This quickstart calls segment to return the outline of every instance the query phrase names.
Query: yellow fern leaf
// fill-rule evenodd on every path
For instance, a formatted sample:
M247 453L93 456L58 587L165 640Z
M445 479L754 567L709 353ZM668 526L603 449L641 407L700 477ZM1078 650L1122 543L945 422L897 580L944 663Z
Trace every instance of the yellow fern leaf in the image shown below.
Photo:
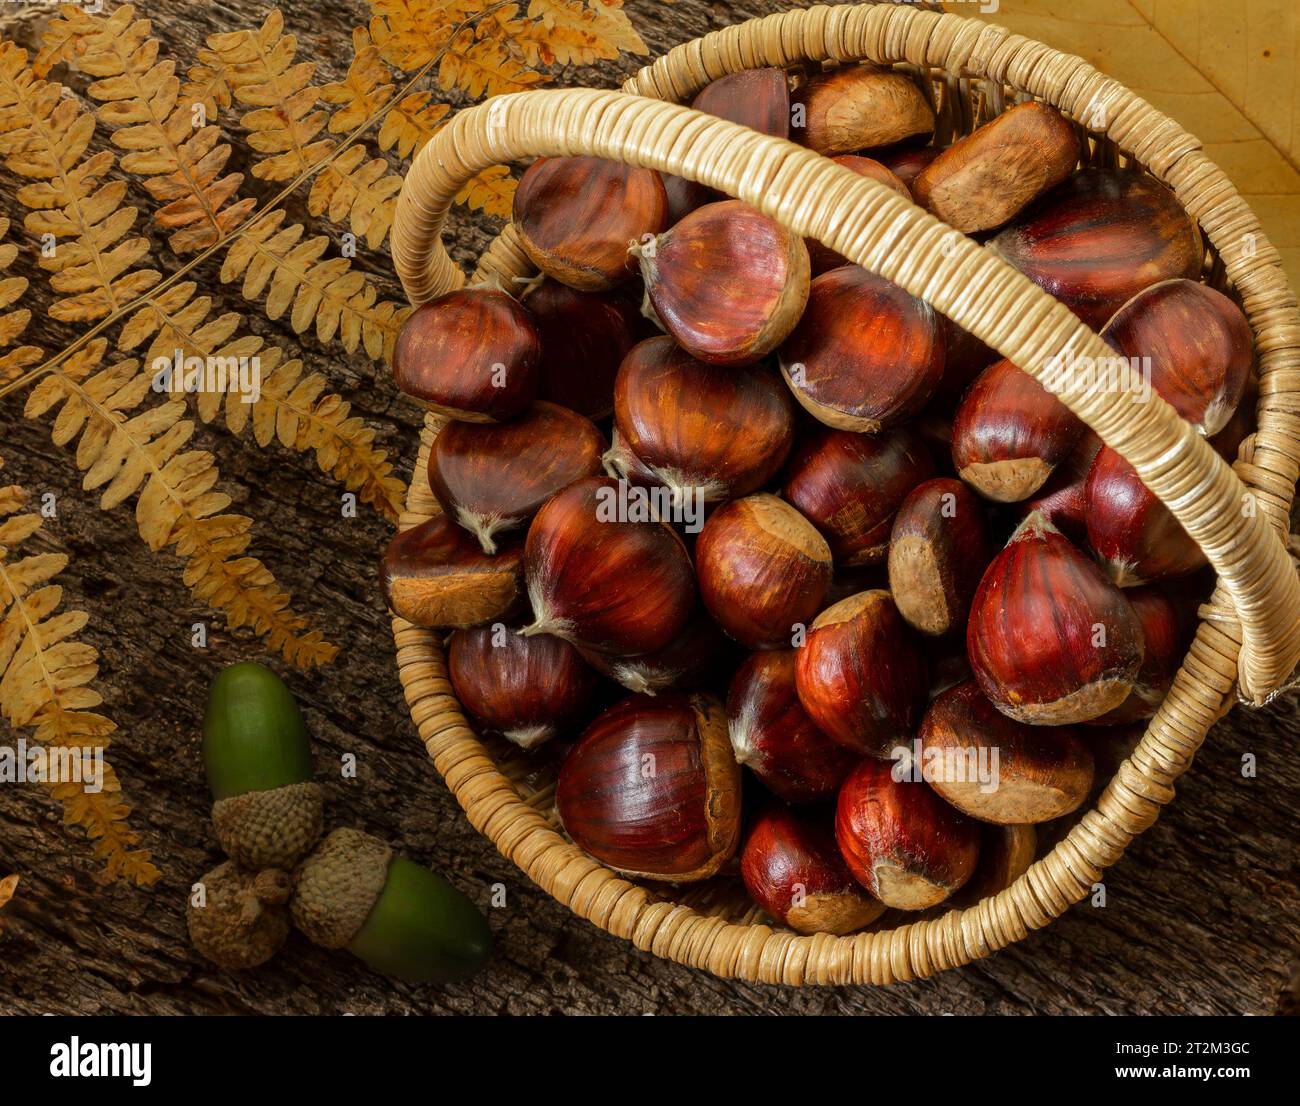
M386 151L394 149L401 158L406 159L417 153L437 131L450 110L448 104L432 101L432 94L428 92L418 92L405 96L389 109L381 124L377 140L380 149Z
M498 165L489 167L472 178L456 196L454 201L474 209L482 210L487 214L504 219L511 217L514 194L518 181L510 175L508 166Z
M390 72L381 59L377 48L371 42L367 28L361 27L353 30L354 56L344 80L321 86L321 100L339 106L330 117L328 127L329 133L349 133L366 121L391 99L394 87Z
M613 60L622 52L645 55L649 51L622 8L622 0L529 0L528 15L532 21L517 38L530 65L589 65L599 60Z
M402 179L388 170L388 163L381 158L364 161L366 154L364 147L354 144L342 152L329 167L316 178L308 198L308 212L314 216L323 214L336 223L349 222L353 233L359 238L364 237L368 248L379 249L388 233L396 212L397 195L402 185Z
M43 352L39 347L28 345L5 351L22 335L30 321L31 311L24 308L8 311L21 297L28 287L28 279L21 277L4 278L2 274L7 270L17 256L17 246L11 243L0 242L0 387L17 378L23 370L41 359ZM8 234L10 223L7 218L0 216L0 240Z
M19 883L19 876L12 875L0 880L0 910L13 898Z
M133 18L133 11L128 7L116 9L106 22L77 4L62 4L59 17L50 22L40 37L40 50L32 65L35 76L44 79L55 65L64 62L75 62L85 51L89 40L103 31L106 26L117 31L125 30Z

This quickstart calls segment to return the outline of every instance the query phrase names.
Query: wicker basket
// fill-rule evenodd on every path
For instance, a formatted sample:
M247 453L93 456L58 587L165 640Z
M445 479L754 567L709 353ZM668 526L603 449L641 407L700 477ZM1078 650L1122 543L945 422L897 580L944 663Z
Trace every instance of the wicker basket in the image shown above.
M1300 655L1300 583L1285 543L1300 458L1300 316L1275 252L1227 178L1199 152L1199 143L1172 121L1079 59L985 23L893 4L806 8L745 23L678 47L628 81L622 91L541 91L500 97L458 115L415 161L401 194L392 241L397 271L413 304L466 283L438 240L451 202L465 181L488 165L539 155L598 155L687 177L737 197L918 295L1045 383L1054 354L1104 355L1107 347L1065 308L988 252L884 187L795 145L677 106L714 78L745 68L871 61L912 70L933 93L942 138L962 134L1012 104L1031 97L1053 104L1075 121L1107 124L1086 143L1088 163L1139 165L1172 187L1205 232L1208 279L1239 297L1255 333L1261 378L1258 432L1245 442L1234 472L1164 401L1135 405L1126 393L1086 393L1079 382L1054 380L1067 404L1128 460L1203 548L1220 577L1176 682L1134 753L1070 833L1008 889L973 906L847 937L803 936L764 924L735 879L673 891L640 886L602 866L563 837L552 814L554 783L513 747L479 741L450 691L438 634L393 620L401 680L424 746L474 825L545 891L586 919L652 953L723 976L790 984L884 983L924 976L983 957L1040 928L1088 894L1095 881L1157 817L1211 726L1237 699L1261 704L1288 679ZM482 257L477 279L529 276L533 270L509 226ZM429 417L402 525L411 526L438 512L425 475L429 447L441 424Z

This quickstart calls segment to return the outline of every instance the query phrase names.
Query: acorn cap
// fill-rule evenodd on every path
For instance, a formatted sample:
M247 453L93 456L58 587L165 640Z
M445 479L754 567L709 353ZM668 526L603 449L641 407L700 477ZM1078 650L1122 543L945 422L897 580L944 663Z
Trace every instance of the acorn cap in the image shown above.
M291 784L265 791L256 791L217 800L212 806L212 819L222 850L233 860L245 868L255 871L269 868L289 871L311 850L323 832L323 794L319 785L313 782Z
M210 690L204 722L203 753L209 786L216 800L308 781L314 774L307 728L291 692L273 672L258 664L247 662L229 666L218 675Z
M383 890L393 855L392 849L379 839L359 831L344 828L332 831L302 865L297 874L296 890L291 901L293 923L315 944L330 949L346 947L361 929Z
M204 906L195 906L192 896L187 906L186 917L191 942L202 955L222 968L234 971L255 967L271 959L286 940L290 929L288 911L285 906L292 888L288 874L277 869L253 873L227 861L203 876Z

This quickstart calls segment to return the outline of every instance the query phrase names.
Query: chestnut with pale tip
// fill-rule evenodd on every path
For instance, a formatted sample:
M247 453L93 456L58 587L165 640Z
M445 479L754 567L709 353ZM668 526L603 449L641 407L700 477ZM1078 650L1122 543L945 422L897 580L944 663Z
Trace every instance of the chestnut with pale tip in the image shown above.
M829 737L857 753L882 757L914 730L924 705L928 681L925 656L887 591L875 590L852 596L823 611L811 624L805 644L797 650L796 685L799 700L816 725Z
M695 690L705 685L730 662L735 645L727 640L716 623L703 614L697 614L678 637L666 647L655 652L632 656L613 656L588 649L578 650L592 668L633 693L651 696L673 690Z
M701 600L715 621L731 636L751 650L791 646L795 634L817 615L832 578L831 549L812 524L787 503L770 494L758 494L724 504L707 520L696 542L695 559Z
M634 246L631 252L638 258L650 306L663 328L691 355L712 365L746 365L759 361L783 342L800 318L808 298L810 267L807 249L799 236L740 201L728 200L699 207L649 244Z
M498 534L522 528L553 494L577 480L601 472L605 443L602 434L589 419L557 404L539 401L520 418L501 424L450 423L436 436L429 454L428 484L446 513L477 538L485 554L496 553Z
M831 799L860 756L825 736L800 704L795 684L796 649L755 652L736 671L727 694L728 727L732 746L737 762L749 768L772 793L789 803L809 803Z
M760 814L750 828L741 853L741 876L752 899L777 921L802 934L828 933L841 936L857 931L879 918L885 909L884 904L868 895L853 877L840 854L831 829L813 815L775 807Z
M940 318L929 305L892 283L856 265L844 265L812 280L806 311L779 351L781 373L800 405L822 423L840 429L874 433L916 415L935 392L944 370L944 329Z
M912 197L906 184L886 166L869 157L850 154L833 157L831 160L861 176L875 180L891 189L903 198L911 201ZM833 249L811 238L805 238L805 244L809 253L811 270L813 277L850 263L848 259Z
M1075 732L1067 728L1026 725L1006 716L991 703L973 679L948 690L930 703L918 732L926 768L925 781L958 810L981 821L1009 824L1035 824L1061 817L1075 810L1088 796L1095 771L1090 750Z
M587 477L556 493L535 516L525 542L524 569L534 622L522 630L523 634L551 633L582 646L615 655L633 656L667 647L685 628L695 608L695 589L690 558L681 538L666 522L626 517L626 486L608 477Z
M523 250L544 274L579 291L600 291L630 280L636 274L627 257L628 242L648 240L668 226L668 200L658 172L592 156L541 158L533 163L521 176L513 200L513 221Z
M797 112L791 137L819 153L835 155L854 152L872 147L885 146L935 130L934 112L921 89L910 76L899 71L868 65L847 65L813 77L792 97Z
M526 309L500 289L480 286L453 291L416 308L403 324L395 342L392 358L394 379L398 389L448 418L470 422L493 422L508 419L526 410L538 394L541 339Z
M985 695L1008 717L1033 725L1068 725L1099 717L1123 702L1134 687L1144 655L1142 628L1123 594L1088 557L1065 538L1040 512L1024 520L986 570L973 601L967 632L967 650L972 669Z
M1098 435L1088 427L1084 432L1067 458L1056 466L1047 481L1028 499L1016 502L1015 509L1021 519L1036 511L1041 511L1049 521L1071 540L1081 545L1087 544L1086 499L1086 485L1089 472L1102 444Z
M972 877L977 865L980 845L979 824L960 813L924 783L896 780L894 763L866 757L847 778L837 800L835 834L842 855L851 873L873 896L891 908L910 911L926 910L946 900Z
M1141 627L1144 641L1144 658L1130 695L1117 707L1089 723L1101 725L1121 725L1152 718L1168 693L1194 632L1195 621L1185 617L1178 602L1157 587L1145 586L1127 589L1124 593Z
M628 876L682 883L707 879L735 854L740 838L741 774L730 749L722 704L711 695L632 696L611 707L590 724L564 762L556 782L556 809L564 830L578 846L603 863Z

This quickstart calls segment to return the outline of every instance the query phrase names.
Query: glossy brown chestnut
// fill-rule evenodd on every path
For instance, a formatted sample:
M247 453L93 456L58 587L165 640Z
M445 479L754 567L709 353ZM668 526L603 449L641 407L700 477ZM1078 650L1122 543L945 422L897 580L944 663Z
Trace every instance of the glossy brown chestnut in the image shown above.
M943 152L943 148L932 146L918 146L904 143L875 150L868 151L868 156L888 168L910 190L911 184L923 169Z
M798 699L795 683L796 649L764 651L752 654L735 673L728 690L727 707L730 740L737 762L748 767L771 792L789 803L807 803L831 799L859 758L857 754L829 739L817 728Z
M846 936L876 920L885 910L884 904L868 895L852 876L838 850L832 830L814 816L775 807L760 814L752 823L741 854L741 876L752 899L775 919L801 934L827 933Z
M957 230L970 234L1002 226L1033 200L1066 179L1075 168L1081 150L1073 126L1055 109L1034 100L1012 107L946 149L917 175L912 186L917 203Z
M782 496L811 521L829 542L837 568L855 567L885 560L893 517L911 489L934 474L934 459L922 441L905 427L877 436L828 429L816 431L795 448L784 477Z
M695 557L701 599L711 616L727 633L751 650L788 647L820 610L833 573L830 547L814 526L789 504L769 494L757 494L722 505L706 522L696 542Z
M959 907L973 906L985 898L1002 892L1025 873L1034 861L1038 839L1036 828L1031 825L1000 825L985 823L980 826L980 856L974 873L953 898L952 905Z
M490 422L511 418L532 404L538 389L541 348L539 335L526 309L505 293L485 286L454 291L418 307L403 323L393 350L394 383L402 391L450 418L473 422Z
M668 226L668 201L659 173L599 158L582 156L544 158L534 162L521 176L514 198L513 219L523 249L543 273L577 290L588 291L606 289L630 279L635 271L627 256L628 242L648 240Z
M918 734L924 780L961 812L983 821L1007 824L1034 824L1060 817L1076 809L1090 793L1094 767L1088 746L1069 728L1025 725L1002 714L971 679L941 694L927 709Z
M475 536L485 553L495 553L499 534L524 527L551 495L577 480L600 472L605 443L602 434L589 419L557 404L539 401L525 415L508 423L490 424L449 423L437 436L430 451L428 467L429 486L447 514Z
M918 641L907 626L888 592L876 589L850 597L823 611L813 622L804 645L797 651L796 688L801 704L818 727L831 739L858 753L884 757L903 739L911 736L924 705L928 683L927 665Z
M795 94L791 137L821 154L842 154L890 144L933 131L935 122L934 113L918 85L908 76L899 72L866 65L849 65L815 76Z
M938 385L944 366L943 324L931 307L896 285L855 265L845 265L813 279L804 315L780 349L780 370L798 402L821 422L839 429L875 433L915 415L928 401Z
M1193 572L1206 563L1206 556L1170 511L1142 482L1135 469L1113 449L1103 446L1092 463L1084 489L1085 514L1088 540L1110 579L1123 588Z
M1202 244L1194 223L1170 190L1149 175L1134 170L1090 169L1075 174L1027 208L989 243L989 247L1064 304L1097 331L1121 306L1140 290L1165 279L1197 277L1202 265Z
M902 910L924 910L947 899L970 879L977 866L980 842L979 824L959 813L924 783L896 781L893 762L868 758L860 762L841 787L836 810L836 841L852 875L886 906Z
M640 501L628 495L628 486L605 476L581 479L552 497L537 514L529 528L525 548L525 576L535 621L523 634L552 633L581 646L612 654L632 656L665 648L685 629L695 606L695 590L689 554L675 530L650 515L642 519Z
M1025 499L1042 487L1056 466L1069 456L1085 430L1085 424L1039 383L1009 361L1004 359L984 370L968 388L953 421L952 457L959 476L985 497L1002 503Z
M909 201L912 197L907 186L888 168L872 158L852 154L836 156L832 160L858 174L875 180L887 186ZM814 276L850 263L843 255L811 238L805 238L805 244L809 252L811 271Z
M1253 341L1249 324L1238 305L1218 291L1189 279L1163 281L1138 293L1118 311L1103 330L1103 337L1118 351L1149 369L1151 387L1206 436L1213 436L1227 424L1241 400L1249 378L1253 359Z
M1132 691L1122 704L1094 721L1102 725L1122 725L1151 718L1168 693L1194 632L1194 622L1186 618L1173 598L1158 588L1149 586L1126 589L1125 594L1142 629L1144 641L1144 658Z
M601 862L629 876L678 882L696 881L710 877L735 853L740 836L741 775L730 749L722 704L712 696L698 694L627 698L600 715L586 730L562 766L556 785L556 808L564 828L576 844Z
M698 493L706 503L746 495L769 482L784 464L794 440L794 408L787 391L771 371L760 366L722 367L699 361L681 349L666 335L643 340L626 356L619 371L615 391L615 424L621 442L678 499Z
M457 698L483 728L498 733L526 750L536 748L570 726L580 723L596 695L600 679L585 663L572 645L550 635L522 636L500 624L458 631L451 636L447 651L448 675Z
M650 306L666 331L691 355L710 364L731 365L753 364L777 347L797 323L807 301L810 278L808 254L801 238L751 207L734 199L699 207L648 245L635 247L632 252L638 256Z
M942 315L945 334L945 361L943 375L935 394L931 409L950 414L956 411L967 388L981 372L1000 359L997 353L973 335Z
M484 554L474 538L445 515L441 514L399 533L389 544L382 559L380 577L386 603L391 611L415 625L427 628L469 627L514 616L526 607L523 571L523 542L513 542L502 547L494 557Z
M532 316L541 339L541 352L539 397L571 409L596 421L612 414L614 383L621 360L648 328L636 302L622 290L579 292L547 277L524 297L526 308Z
M578 650L592 668L634 693L652 696L668 691L697 689L704 686L732 660L733 644L727 641L719 627L708 617L698 613L675 640L662 650L637 656L619 657L584 649Z
M902 503L892 525L888 556L889 589L902 617L915 629L935 637L964 629L971 600L992 554L982 503L974 493L957 479L936 478L918 485Z
M1059 464L1035 495L1014 505L1019 517L1024 518L1035 511L1040 511L1073 542L1082 545L1087 543L1086 504L1086 481L1093 462L1102 447L1101 439L1090 428L1086 428L1067 459Z
M1142 630L1130 604L1089 557L1076 548L1038 512L1025 519L987 569L974 599L968 625L967 646L971 667L985 695L1008 717L1033 725L1068 725L1098 717L1122 703L1134 686L1143 657Z

